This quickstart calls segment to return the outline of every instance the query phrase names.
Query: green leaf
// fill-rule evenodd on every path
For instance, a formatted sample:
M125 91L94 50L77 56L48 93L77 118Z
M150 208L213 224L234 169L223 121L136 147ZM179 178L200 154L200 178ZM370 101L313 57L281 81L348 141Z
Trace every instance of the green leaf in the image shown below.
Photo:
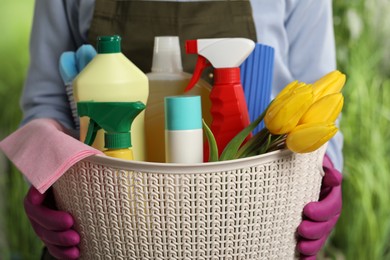
M202 120L203 128L205 132L208 141L209 149L209 162L213 162L218 161L218 147L214 136L211 130L203 119Z
M265 138L269 132L267 128L263 128L251 138L243 145L241 146L236 154L235 158L241 158L248 157L248 156L256 154L257 151L263 146L265 139Z
M235 158L238 151L240 147L249 134L252 132L263 119L267 110L265 110L259 117L240 132L228 143L221 155L219 159L220 161L227 160L231 160Z

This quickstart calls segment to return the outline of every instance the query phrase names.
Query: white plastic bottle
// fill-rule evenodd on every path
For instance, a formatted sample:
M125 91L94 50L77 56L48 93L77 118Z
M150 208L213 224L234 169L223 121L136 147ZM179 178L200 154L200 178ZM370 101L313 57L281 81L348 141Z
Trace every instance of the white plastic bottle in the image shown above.
M145 74L129 60L124 55L121 51L121 38L116 35L112 36L102 36L98 38L97 49L97 54L75 79L73 83L73 91L75 102L81 101L112 102L133 102L140 101L146 104L149 91L148 84L148 80ZM144 111L134 120L131 130L134 149L134 159L144 161L146 156L144 116ZM89 120L86 116L80 119L80 140L84 141L86 134ZM104 134L100 129L93 145L96 149L104 150Z
M183 72L179 42L178 36L163 36L161 37L155 37L153 59L151 73L146 74L149 80L149 95L148 102L145 113L145 123L147 155L147 161L156 162L165 162L165 145L164 124L165 120L164 111L164 97L182 95L197 95L201 96L203 117L210 126L211 120L210 112L211 104L209 97L211 86L207 82L200 80L191 91L184 93L184 89L188 84L192 76L191 74Z
M165 98L165 116L166 120L165 127L166 151L166 162L170 163L191 164L203 162L203 137L201 107L201 100L200 96L174 96Z

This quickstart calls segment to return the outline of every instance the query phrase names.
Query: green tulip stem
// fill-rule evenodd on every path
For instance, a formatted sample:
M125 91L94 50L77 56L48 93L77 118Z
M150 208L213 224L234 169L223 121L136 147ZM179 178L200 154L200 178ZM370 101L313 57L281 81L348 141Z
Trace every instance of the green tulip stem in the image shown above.
M218 161L218 149L216 141L214 136L211 130L203 119L202 120L203 128L205 132L208 141L209 149L209 162L213 162Z
M285 144L285 143L287 136L288 135L279 135L277 136L273 136L273 140L271 140L268 147L263 151L265 152L269 152L274 151L280 149L280 146Z
M219 159L221 161L234 159L239 149L247 137L257 126L263 119L265 115L268 108L260 115L260 116L241 131L227 144L221 155Z
M256 154L258 150L264 143L269 133L268 129L267 128L263 128L262 130L257 133L243 145L241 146L236 155L235 158L239 158L248 157L249 154Z

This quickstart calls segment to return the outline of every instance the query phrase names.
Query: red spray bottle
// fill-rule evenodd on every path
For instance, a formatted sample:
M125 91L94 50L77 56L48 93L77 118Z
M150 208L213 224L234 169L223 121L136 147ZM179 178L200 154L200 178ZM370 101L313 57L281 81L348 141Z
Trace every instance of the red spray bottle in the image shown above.
M214 67L214 84L210 93L212 122L210 127L216 139L218 150L220 155L229 141L244 128L250 124L250 122L247 105L240 77L240 69L239 67L255 48L255 43L251 40L243 38L217 38L213 39L208 39L186 40L186 54L199 54L193 76L185 91L190 90L196 83L199 79L204 68L210 65ZM205 158L208 158L207 149L206 150Z

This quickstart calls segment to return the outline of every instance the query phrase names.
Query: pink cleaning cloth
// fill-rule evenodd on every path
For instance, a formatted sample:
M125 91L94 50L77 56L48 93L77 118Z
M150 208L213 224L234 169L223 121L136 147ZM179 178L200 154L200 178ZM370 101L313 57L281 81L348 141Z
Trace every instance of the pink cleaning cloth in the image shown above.
M46 118L33 120L10 135L0 142L0 148L29 181L39 192L43 193L69 169L73 165L79 161L87 157L98 154L102 154L102 152L91 147L81 142L65 133L65 129L59 123L54 120Z

